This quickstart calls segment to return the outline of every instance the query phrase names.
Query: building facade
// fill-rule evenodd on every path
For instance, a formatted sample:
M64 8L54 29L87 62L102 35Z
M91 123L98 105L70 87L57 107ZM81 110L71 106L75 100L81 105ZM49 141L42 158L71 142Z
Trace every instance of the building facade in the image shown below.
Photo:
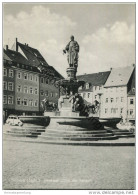
M85 100L87 102L91 104L94 104L95 99L96 100L101 104L102 104L104 85L106 81L110 74L110 71L105 71L107 72L102 72L90 74L81 75L76 78L79 80L83 80L85 81L85 85L79 88L79 92L81 95Z
M19 43L16 38L16 45L15 50L10 50L7 45L4 51L3 82L3 86L4 92L3 96L4 114L6 119L9 114L26 115L40 115L43 113L43 109L41 105L41 101L46 97L50 103L57 103L59 96L59 91L55 84L56 80L63 78L52 66L49 66L43 57L38 50L28 46L27 44L24 45ZM8 107L8 112L6 111Z
M125 123L126 119L127 121L128 109L128 91L130 87L134 70L134 65L122 68L118 68L112 69L111 73L104 86L103 101L103 102L101 106L101 117L108 118L117 117L121 117Z
M5 120L9 114L14 113L15 107L15 70L13 66L12 67L12 62L9 57L5 54L4 53L3 60L3 118L4 122Z
M39 113L39 73L26 69L16 68L15 75L15 109L17 114L30 115L38 115Z

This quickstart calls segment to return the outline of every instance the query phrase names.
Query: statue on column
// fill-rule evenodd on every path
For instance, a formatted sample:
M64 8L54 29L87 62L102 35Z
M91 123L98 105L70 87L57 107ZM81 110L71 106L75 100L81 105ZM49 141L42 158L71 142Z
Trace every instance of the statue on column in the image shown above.
M67 45L63 51L63 53L65 53L66 55L66 51L68 55L67 55L67 59L69 66L70 67L74 67L77 73L78 62L78 58L79 46L77 42L77 41L74 40L74 36L71 36L70 38L71 40Z

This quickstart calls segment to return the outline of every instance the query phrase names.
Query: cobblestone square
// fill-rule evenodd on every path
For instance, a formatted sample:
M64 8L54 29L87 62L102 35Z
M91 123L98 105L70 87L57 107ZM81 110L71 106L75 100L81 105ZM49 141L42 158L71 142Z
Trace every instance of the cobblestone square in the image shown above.
M102 189L135 189L135 147L101 147L79 146L55 145L44 144L38 143L33 143L21 142L10 140L3 140L3 189Z

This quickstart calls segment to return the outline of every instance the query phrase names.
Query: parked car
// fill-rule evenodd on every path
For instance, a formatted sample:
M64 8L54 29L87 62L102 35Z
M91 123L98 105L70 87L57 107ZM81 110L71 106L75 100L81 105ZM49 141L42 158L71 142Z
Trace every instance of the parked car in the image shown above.
M134 132L135 130L135 125L133 123L129 122L125 122L125 123L122 122L117 124L117 128L123 130L129 130L130 132Z
M18 117L19 116L14 115L10 115L6 121L7 124L14 125L22 126L23 124Z

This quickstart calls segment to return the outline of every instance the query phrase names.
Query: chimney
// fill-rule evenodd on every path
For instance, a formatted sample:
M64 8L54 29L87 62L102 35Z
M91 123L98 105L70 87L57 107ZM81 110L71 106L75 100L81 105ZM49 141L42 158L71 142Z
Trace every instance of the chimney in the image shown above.
M16 50L18 53L18 39L16 37Z
M8 49L8 45L6 45L6 52Z
M135 64L132 64L133 67L135 67Z
M111 66L110 71L112 71L112 67Z

